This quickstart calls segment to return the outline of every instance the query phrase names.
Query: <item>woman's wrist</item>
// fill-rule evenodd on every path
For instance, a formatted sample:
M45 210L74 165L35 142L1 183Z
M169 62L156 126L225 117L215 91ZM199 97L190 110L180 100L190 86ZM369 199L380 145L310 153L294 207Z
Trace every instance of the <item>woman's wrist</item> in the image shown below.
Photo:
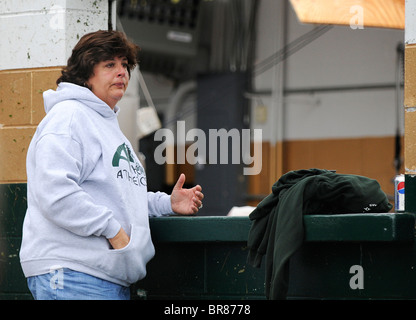
M130 240L129 237L122 227L119 232L116 235L116 236L108 240L113 249L120 249L124 248L128 244Z

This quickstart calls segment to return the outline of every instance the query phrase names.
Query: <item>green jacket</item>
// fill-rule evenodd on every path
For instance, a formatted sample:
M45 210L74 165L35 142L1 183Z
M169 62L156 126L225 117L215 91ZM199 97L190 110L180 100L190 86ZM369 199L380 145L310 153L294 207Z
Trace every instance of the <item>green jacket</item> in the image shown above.
M392 207L377 181L366 177L356 175L338 174L333 171L318 169L307 169L287 172L272 186L272 193L262 200L249 216L252 223L248 238L249 253L247 262L254 267L260 267L264 255L265 257L265 294L268 299L283 299L287 296L289 272L288 263L290 258L302 244L304 239L303 214L310 214L376 213L388 212Z

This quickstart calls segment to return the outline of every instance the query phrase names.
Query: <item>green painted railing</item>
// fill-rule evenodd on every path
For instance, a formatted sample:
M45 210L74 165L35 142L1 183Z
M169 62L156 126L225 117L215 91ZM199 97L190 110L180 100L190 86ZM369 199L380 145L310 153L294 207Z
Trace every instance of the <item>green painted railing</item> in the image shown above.
M402 213L378 214L306 215L304 219L305 241L301 249L291 258L288 299L387 299L391 298L416 299L416 251L414 243L415 218L413 214ZM173 217L150 218L150 225L157 255L149 263L147 277L132 286L132 299L264 299L264 268L255 269L247 264L247 238L252 222L246 217ZM26 184L21 184L0 185L0 299L31 299L19 262L22 223L26 209Z

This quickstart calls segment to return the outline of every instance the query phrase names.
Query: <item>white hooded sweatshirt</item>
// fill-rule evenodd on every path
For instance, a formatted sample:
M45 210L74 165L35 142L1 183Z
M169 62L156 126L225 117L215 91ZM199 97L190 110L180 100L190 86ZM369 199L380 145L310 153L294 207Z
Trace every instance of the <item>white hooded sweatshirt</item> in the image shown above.
M88 89L71 83L60 83L56 91L50 90L44 92L45 109L47 114L39 125L28 150L27 161L27 171L28 207L23 226L23 236L20 254L21 265L26 277L47 273L58 267L68 268L95 276L122 285L127 286L146 276L146 264L154 255L154 247L152 243L149 226L149 216L159 216L172 213L170 196L162 192L153 193L147 191L145 173L129 142L120 130L117 118L118 106L113 110ZM121 226L131 238L127 247L117 250L112 249L108 240L118 233Z

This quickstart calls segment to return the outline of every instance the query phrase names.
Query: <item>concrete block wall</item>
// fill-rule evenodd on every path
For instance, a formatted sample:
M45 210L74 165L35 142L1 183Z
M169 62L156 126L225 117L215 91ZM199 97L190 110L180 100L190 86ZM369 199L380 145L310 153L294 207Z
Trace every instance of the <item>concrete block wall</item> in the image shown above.
M415 87L416 79L416 44L406 44L405 51L405 96L404 100L405 114L405 140L406 144L405 155L405 169L408 174L416 174L416 126L414 125L416 122L416 85Z
M0 41L0 105L0 184L19 183L26 183L26 155L29 144L38 124L45 115L42 93L47 90L56 88L56 81L74 46L84 34L101 29L108 30L109 1L103 0L73 0L69 1L61 0L30 1L22 0L5 0L0 2L0 23L2 34Z
M29 144L37 126L45 114L43 103L43 92L47 90L56 88L56 80L59 76L61 71L61 67L48 67L44 68L38 68L7 70L0 71L0 161L0 183L20 183L26 181L26 155Z
M414 16L416 13L416 3L413 1L406 1L405 40L405 66L404 89L404 102L405 124L405 145L404 156L405 178L406 191L405 195L405 211L415 213L416 211L416 199L414 199L413 194L416 190L416 104L416 24L414 20Z

